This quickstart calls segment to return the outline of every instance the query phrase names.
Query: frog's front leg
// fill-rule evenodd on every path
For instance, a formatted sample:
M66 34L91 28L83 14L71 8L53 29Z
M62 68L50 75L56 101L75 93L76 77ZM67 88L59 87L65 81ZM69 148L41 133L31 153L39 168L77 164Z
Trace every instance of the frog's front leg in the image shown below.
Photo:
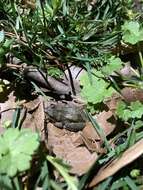
M65 128L64 127L64 124L61 122L54 122L53 124L57 127L61 129Z
M85 126L85 123L83 122L76 123L72 122L70 123L66 123L63 125L63 129L64 128L70 131L75 132L82 130Z

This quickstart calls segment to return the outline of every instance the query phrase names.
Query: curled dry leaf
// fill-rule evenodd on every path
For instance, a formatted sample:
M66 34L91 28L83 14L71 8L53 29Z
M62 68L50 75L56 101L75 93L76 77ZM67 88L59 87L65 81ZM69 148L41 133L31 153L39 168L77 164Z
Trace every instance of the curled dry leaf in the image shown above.
M110 111L105 112L107 111L104 111L100 113L95 116L97 122L100 126L100 128L101 126L103 130L105 134L105 136L106 136L112 133L115 128L116 124L115 126L115 119L113 115L112 111L108 110Z
M120 100L125 100L125 101L130 103L131 102L138 101L143 102L143 91L142 89L127 87L123 88L121 91L121 95L116 93L111 96L107 101L106 99L104 103L108 106L109 110L110 110L114 113L116 109L117 105Z
M23 111L23 115L25 114L25 118L23 123L22 126L22 127L26 128L30 128L34 131L38 131L41 135L42 133L42 131L44 127L45 114L44 113L43 101L41 97L39 97L35 99L24 104L24 108L26 109L26 114L24 113L24 109ZM43 135L42 137L44 138Z
M102 140L98 134L95 129L90 122L87 122L85 127L80 133L83 141L88 149L89 150L93 152L100 153L104 153L106 152L104 148L101 147L103 142L102 141Z
M3 130L2 126L5 121L12 121L14 112L17 106L16 101L16 97L14 96L14 92L12 92L8 95L7 99L8 97L8 100L2 103L0 103L0 112L1 110L0 119L0 130L1 128L0 132L4 131Z
M89 186L90 187L96 186L98 183L113 175L122 168L124 167L135 160L136 159L143 154L143 139L142 139L139 141L131 147L124 152L121 156L121 157L118 158L114 160L109 164L106 165L99 170L99 171L90 183Z
M96 140L100 140L100 137L91 123L92 122L86 122L86 124L83 130L82 131L82 135L87 136L89 138Z
M113 116L113 113L109 110L108 112L104 111L100 113L95 115L95 116L92 117L95 118L97 122L103 130L106 136L110 134L115 128L115 120ZM101 140L102 141L98 133L97 134L96 128L94 128L90 122L87 122L85 127L82 131L82 135L87 136L87 137L92 139L100 141L98 140Z
M22 105L27 109L28 112L32 111L31 112L33 111L38 107L42 100L42 99L39 95L39 97L34 99L34 100L29 101Z
M98 153L106 153L106 151L102 146L103 141L102 140L98 133L97 134L96 128L94 128L90 122L87 122L85 127L81 132L82 139L87 147L90 151L96 151ZM97 122L103 130L105 135L106 136L107 136L111 133L112 133L115 128L116 125L114 124L116 123L112 111L108 110L110 111L104 111L92 117L95 117Z
M108 109L111 111L112 111L112 112L114 116L117 106L118 102L124 98L119 94L118 93L114 93L112 96L104 101L104 104L107 105Z

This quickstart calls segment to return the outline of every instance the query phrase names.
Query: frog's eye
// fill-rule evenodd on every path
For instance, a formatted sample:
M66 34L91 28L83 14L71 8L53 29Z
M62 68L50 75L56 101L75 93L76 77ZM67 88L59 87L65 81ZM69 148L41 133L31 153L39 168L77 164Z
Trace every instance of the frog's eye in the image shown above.
M51 108L55 108L55 105L53 104L50 105Z

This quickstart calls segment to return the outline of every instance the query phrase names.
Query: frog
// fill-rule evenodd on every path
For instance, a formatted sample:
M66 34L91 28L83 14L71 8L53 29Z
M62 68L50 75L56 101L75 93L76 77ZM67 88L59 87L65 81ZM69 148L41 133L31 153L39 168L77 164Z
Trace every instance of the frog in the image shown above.
M48 103L48 106L46 106L45 111L48 117L48 120L53 123L56 127L63 129L63 128L70 131L75 132L82 130L85 126L87 118L86 119L86 115L84 111L84 106L76 103L68 102L52 102Z

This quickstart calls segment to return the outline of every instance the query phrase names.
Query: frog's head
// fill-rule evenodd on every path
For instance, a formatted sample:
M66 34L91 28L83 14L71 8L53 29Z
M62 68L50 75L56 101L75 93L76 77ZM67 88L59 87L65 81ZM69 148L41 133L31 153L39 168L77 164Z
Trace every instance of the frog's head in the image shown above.
M45 109L45 114L46 112L49 116L53 117L54 115L54 111L56 107L56 105L54 104L49 104Z

